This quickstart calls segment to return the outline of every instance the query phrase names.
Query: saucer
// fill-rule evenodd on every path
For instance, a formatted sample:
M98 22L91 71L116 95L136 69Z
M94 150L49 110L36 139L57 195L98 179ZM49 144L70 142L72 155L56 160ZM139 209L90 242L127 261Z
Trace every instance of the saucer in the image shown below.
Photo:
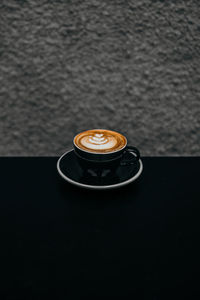
M74 150L70 150L65 153L61 156L57 162L57 169L59 174L63 179L72 184L83 188L101 190L118 188L126 185L136 180L141 174L143 169L143 165L141 159L132 165L125 166L119 165L114 173L109 172L109 170L103 170L106 172L102 172L102 176L97 176L97 174L91 170L83 171L78 162ZM127 153L127 158L133 155L133 153Z

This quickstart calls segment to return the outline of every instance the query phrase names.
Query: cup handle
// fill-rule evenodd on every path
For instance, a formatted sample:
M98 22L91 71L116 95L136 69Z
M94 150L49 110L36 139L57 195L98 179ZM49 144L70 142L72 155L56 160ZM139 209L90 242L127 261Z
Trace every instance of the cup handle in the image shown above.
M122 155L122 159L120 163L120 165L125 166L134 164L134 163L140 159L140 154L139 150L135 147L131 146L127 146L123 154ZM128 153L126 152L130 153L134 153L134 157L133 155L131 159L125 159L123 158L124 154Z

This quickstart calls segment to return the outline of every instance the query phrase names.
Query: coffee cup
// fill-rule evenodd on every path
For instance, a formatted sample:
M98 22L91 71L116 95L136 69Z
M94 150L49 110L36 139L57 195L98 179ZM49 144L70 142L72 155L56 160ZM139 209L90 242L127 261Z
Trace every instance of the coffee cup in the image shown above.
M127 145L127 140L125 136L118 132L104 129L94 129L90 130L84 131L76 135L73 140L73 144L75 153L80 166L84 171L90 171L91 174L95 174L100 177L106 171L108 172L106 173L115 172L119 165L127 166L128 165L134 164L140 159L140 155L139 150L135 147ZM127 158L126 159L127 153L133 154Z

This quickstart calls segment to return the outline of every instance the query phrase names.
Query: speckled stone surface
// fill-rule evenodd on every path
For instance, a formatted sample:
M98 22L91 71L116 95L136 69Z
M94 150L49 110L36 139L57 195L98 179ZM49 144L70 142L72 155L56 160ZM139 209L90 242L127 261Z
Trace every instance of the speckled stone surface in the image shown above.
M105 128L118 131L126 135L130 144L138 147L143 155L200 155L199 133L200 125L200 0L170 1L143 0L127 1L118 0L108 1L103 0L85 1L70 0L44 1L1 0L0 5L0 155L59 155L71 148L73 136L83 130L95 128Z

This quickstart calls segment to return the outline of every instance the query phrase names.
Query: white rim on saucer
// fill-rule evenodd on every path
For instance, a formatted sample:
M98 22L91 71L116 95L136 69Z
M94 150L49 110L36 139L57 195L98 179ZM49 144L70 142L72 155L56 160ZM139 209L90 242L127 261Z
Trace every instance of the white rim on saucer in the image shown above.
M80 183L71 179L64 174L63 173L60 168L60 162L63 157L68 153L75 150L70 150L66 152L58 159L57 164L57 168L58 172L62 178L69 182L70 183L77 186L88 189L97 189L99 190L112 189L124 186L134 181L139 177L142 172L143 168L143 165L141 159L139 159L140 167L138 171L134 176L127 180L123 182L117 184L101 186L91 185Z

